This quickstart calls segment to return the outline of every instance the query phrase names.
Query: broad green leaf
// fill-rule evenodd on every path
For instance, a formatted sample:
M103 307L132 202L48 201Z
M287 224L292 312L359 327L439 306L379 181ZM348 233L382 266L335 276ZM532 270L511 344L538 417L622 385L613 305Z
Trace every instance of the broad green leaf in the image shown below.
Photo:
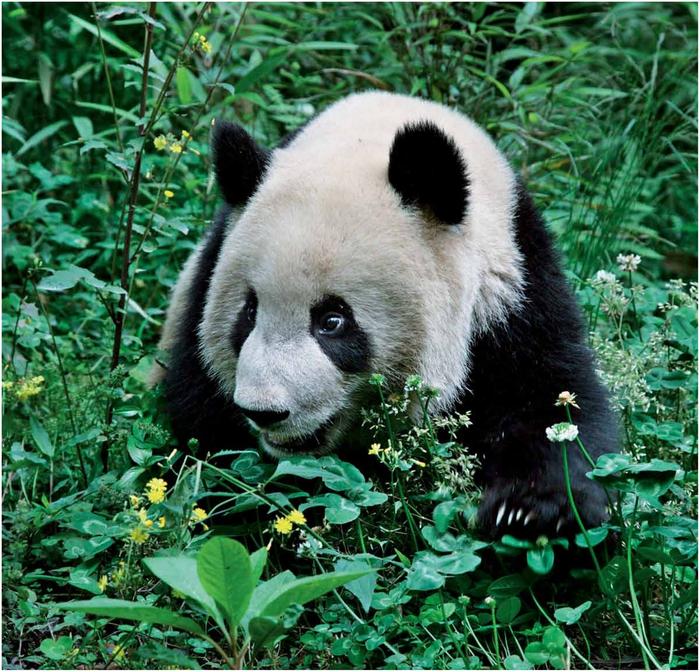
M515 596L511 596L499 601L498 599L495 613L497 621L502 624L508 625L516 618L520 611L521 607L521 600Z
M93 125L91 119L87 117L81 116L73 116L72 119L74 125L80 137L84 140L89 139L94 133Z
M328 522L332 524L345 524L357 519L360 514L360 508L355 504L349 500L334 493L327 493L309 499L304 509L316 506L325 506L325 517Z
M234 540L221 537L216 537L206 542L197 555L197 572L202 585L206 591L221 607L231 627L236 627L247 609L254 587L252 567L249 554L243 545Z
M220 617L219 611L214 600L206 591L199 578L197 571L197 559L180 554L179 556L152 557L144 559L144 563L155 576L175 590L199 603L203 607L214 617Z
M253 617L260 613L262 607L266 604L276 595L280 592L283 586L296 580L295 575L288 570L286 570L274 576L269 580L261 583L256 587L251 598L248 609L241 621L241 626L247 630L249 624Z
M523 659L516 655L509 655L504 659L503 664L505 670L527 670L532 669L532 664L528 661Z
M259 647L263 647L270 646L274 641L278 637L284 633L286 629L282 621L279 617L253 617L250 622L248 628L249 635L254 644Z
M114 619L114 618L138 621L169 626L201 636L205 633L196 622L189 618L183 617L167 609L146 605L141 603L103 597L85 601L74 601L54 604L54 606L61 609L81 612Z
M328 592L349 582L367 575L373 570L350 572L336 572L297 579L283 585L276 594L274 594L268 602L262 606L259 616L280 616L290 605L303 605L310 601L314 600Z
M555 610L554 615L556 620L565 624L572 625L578 622L585 611L591 607L592 603L591 601L587 601L575 608L567 607L563 607Z
M544 547L532 549L527 552L527 563L531 570L536 573L542 575L549 573L553 567L555 558L554 551L550 544Z
M50 458L53 458L55 451L54 447L46 430L42 424L32 415L30 418L30 430L36 446L43 454Z
M360 578L350 582L345 585L345 589L354 595L359 601L364 611L368 613L377 583L377 572L372 572ZM342 572L370 570L372 569L366 562L359 560L338 560L334 566L336 571Z
M320 458L294 458L283 460L279 463L274 473L273 479L283 475L292 475L307 479L320 478L329 489L339 492L348 490L365 484L365 478L357 468L332 456L325 456Z
M512 574L500 578L491 583L487 590L487 594L498 599L519 594L529 586L528 582L519 574Z
M250 559L252 576L254 586L257 586L267 561L268 553L266 547L262 547L250 555Z
M586 531L587 533L588 540L591 546L595 546L602 542L608 535L608 528L593 528ZM586 548L588 545L586 541L586 537L582 533L578 533L575 537L574 541L577 547Z
M16 155L18 157L39 144L53 135L63 128L68 122L64 120L53 123L43 128L29 138L18 151Z
M179 99L181 103L185 105L190 103L192 99L192 89L190 83L190 74L187 68L183 66L179 66L176 71L176 86Z
M66 655L73 649L73 639L69 636L61 636L56 639L44 639L39 646L40 651L51 660L59 661L66 657Z

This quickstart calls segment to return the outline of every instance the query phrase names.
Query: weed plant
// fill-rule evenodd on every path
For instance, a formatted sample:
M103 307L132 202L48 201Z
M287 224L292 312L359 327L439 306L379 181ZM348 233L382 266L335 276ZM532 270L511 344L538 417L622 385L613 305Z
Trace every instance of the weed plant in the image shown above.
M697 17L696 4L479 3L117 4L3 3L3 668L222 668L551 669L692 668L697 666ZM235 119L270 147L333 101L368 87L399 91L461 108L492 134L526 181L564 253L566 267L588 320L590 338L625 431L623 450L592 463L590 475L609 489L610 521L573 538L491 539L474 528L477 464L455 437L470 415L432 418L426 409L435 392L413 376L397 391L373 375L374 400L363 415L368 468L361 471L334 456L265 462L253 445L200 460L175 449L159 391L145 386L170 290L183 263L211 221L218 198L210 172L209 129L213 118ZM549 430L553 441L576 435L568 410L577 390L561 391L561 424Z

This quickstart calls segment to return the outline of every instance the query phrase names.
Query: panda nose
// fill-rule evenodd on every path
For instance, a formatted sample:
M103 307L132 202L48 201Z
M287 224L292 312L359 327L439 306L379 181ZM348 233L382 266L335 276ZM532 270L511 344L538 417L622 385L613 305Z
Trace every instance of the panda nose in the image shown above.
M259 427L263 428L282 421L286 419L290 414L288 410L281 411L273 410L255 410L239 407L242 413Z

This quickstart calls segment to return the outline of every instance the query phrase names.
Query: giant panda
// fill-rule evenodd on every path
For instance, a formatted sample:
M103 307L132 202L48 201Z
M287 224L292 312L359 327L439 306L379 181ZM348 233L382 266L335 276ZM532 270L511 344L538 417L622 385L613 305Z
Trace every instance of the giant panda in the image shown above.
M470 410L472 425L459 439L479 456L484 493L477 518L487 533L527 536L578 532L568 503L561 448L547 439L545 428L564 419L563 410L553 404L563 390L575 392L579 408L571 407L582 440L592 458L617 449L616 422L596 373L578 309L550 237L523 184L487 133L463 114L436 103L385 92L365 92L337 101L270 152L259 145L239 126L226 122L215 123L212 144L216 177L225 203L208 233L190 256L174 288L159 347L169 352L168 368L159 371L175 433L183 444L195 436L202 451L251 446L253 433L268 456L319 455L345 447L358 418L371 373L377 372L399 385L413 372L441 393L430 410L434 413ZM606 516L606 494L585 475L591 466L573 442L567 448L573 495L585 525L597 526ZM367 445L348 447L366 455Z

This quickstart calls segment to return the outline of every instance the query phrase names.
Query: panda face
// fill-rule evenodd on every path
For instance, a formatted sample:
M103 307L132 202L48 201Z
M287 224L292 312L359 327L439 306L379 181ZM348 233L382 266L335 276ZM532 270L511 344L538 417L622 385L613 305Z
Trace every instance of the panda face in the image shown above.
M202 355L224 394L229 395L260 434L263 447L274 456L301 452L318 454L331 450L356 415L369 373L376 370L402 372L415 370L424 325L414 317L421 314L420 297L405 286L409 257L422 254L418 240L398 246L376 246L377 237L366 233L392 227L391 221L367 221L364 209L352 209L352 202L337 210L330 207L328 199L339 199L335 190L295 207L271 185L264 185L229 232L214 272L200 330ZM397 207L394 226L407 225L403 212Z
M336 104L313 121L287 146L268 156L240 129L222 131L215 141L217 174L224 195L237 212L230 223L211 278L199 330L200 359L225 396L233 400L261 434L263 448L275 456L301 452L319 454L332 450L360 413L370 372L381 372L391 383L400 384L413 372L441 392L433 410L448 410L463 390L470 365L469 346L473 334L498 318L503 305L514 306L519 297L520 257L510 229L514 190L511 170L486 135L469 120L442 107L398 96L365 93Z

